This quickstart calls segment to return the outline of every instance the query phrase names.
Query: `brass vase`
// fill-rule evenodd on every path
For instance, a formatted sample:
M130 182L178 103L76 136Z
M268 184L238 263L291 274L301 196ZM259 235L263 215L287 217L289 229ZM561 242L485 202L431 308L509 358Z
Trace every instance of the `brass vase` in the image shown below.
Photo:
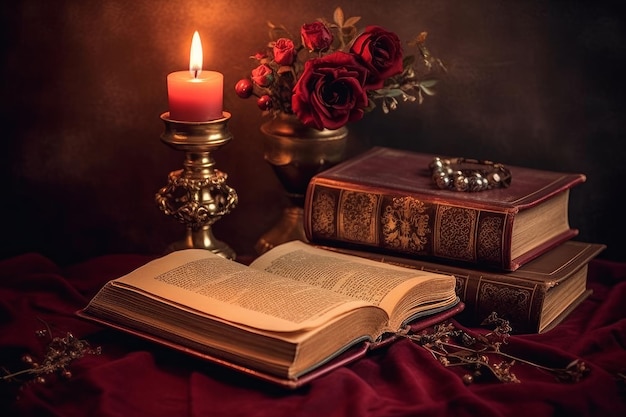
M260 237L255 246L257 253L261 254L279 244L293 240L307 241L304 230L303 219L303 210L306 191L310 179L316 174L323 171L340 162L345 158L348 136L348 130L345 126L335 130L319 130L305 126L293 115L284 115L272 119L261 126L264 143L264 158L271 166L289 198L290 204L284 208L280 219L273 227Z

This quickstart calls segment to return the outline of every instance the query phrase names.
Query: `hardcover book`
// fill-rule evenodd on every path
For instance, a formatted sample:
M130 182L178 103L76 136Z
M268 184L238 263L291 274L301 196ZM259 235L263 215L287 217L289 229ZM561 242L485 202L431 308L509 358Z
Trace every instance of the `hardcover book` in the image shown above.
M371 252L341 249L333 249L341 252L363 257L381 262L434 272L453 275L457 278L456 292L465 305L465 309L457 318L465 324L472 326L478 325L493 312L510 321L514 333L539 333L547 331L559 323L582 301L592 292L587 289L588 263L607 247L602 244L587 243L570 240L554 248L514 271L506 271L498 272L491 270L470 269L459 265L423 261L412 258L382 255Z
M151 262L122 277L108 282L78 315L288 387L296 387L329 370L362 356L376 346L385 345L407 330L412 323L418 326L430 324L456 314L463 306L455 292L455 277L448 275L385 264L353 256L320 249L298 241L276 246L247 266L221 257L207 250L189 249L174 252Z
M511 186L476 192L462 192L439 189L430 176L429 165L436 156L382 147L377 147L314 176L308 186L304 210L304 226L307 239L316 244L331 246L339 245L425 259L451 260L512 271L550 249L577 235L579 230L570 227L568 216L569 195L572 187L587 180L584 174L556 172L509 166L512 177Z

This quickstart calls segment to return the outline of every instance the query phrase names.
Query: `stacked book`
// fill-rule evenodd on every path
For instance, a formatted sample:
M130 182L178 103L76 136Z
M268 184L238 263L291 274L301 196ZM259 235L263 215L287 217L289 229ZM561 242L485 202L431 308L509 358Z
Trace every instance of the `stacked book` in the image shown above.
M578 230L570 226L568 215L570 190L587 179L583 174L555 172L521 167L508 167L512 177L510 186L475 192L462 192L438 188L433 181L429 167L436 156L382 147L377 147L315 176L309 184L304 211L305 231L308 239L314 244L368 258L418 269L455 275L457 282L456 292L466 306L460 318L467 325L479 324L493 312L508 320L516 333L531 333L544 332L557 324L591 292L587 288L587 264L606 247L601 244L580 242L571 239L578 235Z
M542 332L559 321L587 295L587 264L604 246L572 241L578 232L567 223L569 189L585 180L584 174L565 174L511 167L512 185L478 192L458 192L434 187L428 168L433 156L382 148L377 148L315 176L309 184L304 215L306 232L313 245L295 241L276 246L246 266L203 249L184 249L165 255L105 284L84 308L76 312L79 316L282 386L295 388L403 337L452 317L480 322L493 312L509 320L515 332Z

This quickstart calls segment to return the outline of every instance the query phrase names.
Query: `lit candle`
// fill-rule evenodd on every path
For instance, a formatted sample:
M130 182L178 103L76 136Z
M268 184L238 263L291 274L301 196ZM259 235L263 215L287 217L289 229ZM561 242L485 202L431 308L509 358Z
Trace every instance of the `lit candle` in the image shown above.
M178 121L200 122L223 118L223 74L215 71L202 71L203 58L202 47L199 34L196 30L193 36L190 54L190 62L189 71L179 71L168 74L167 83L170 119Z

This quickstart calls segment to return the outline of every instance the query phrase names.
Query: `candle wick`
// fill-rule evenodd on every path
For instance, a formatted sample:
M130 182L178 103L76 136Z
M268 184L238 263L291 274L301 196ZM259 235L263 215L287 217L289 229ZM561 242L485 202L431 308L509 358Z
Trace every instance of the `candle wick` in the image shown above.
M194 78L196 78L197 80L198 76L198 70L196 70L198 69L194 70Z

